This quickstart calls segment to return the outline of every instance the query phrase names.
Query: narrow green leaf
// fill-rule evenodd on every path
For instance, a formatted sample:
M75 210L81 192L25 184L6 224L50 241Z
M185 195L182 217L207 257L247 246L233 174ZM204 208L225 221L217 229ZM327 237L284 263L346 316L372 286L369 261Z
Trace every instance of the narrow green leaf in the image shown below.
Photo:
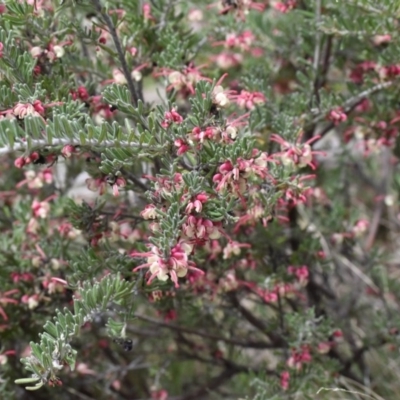
M14 382L14 383L19 384L24 384L38 382L39 380L39 378L31 377L33 378L24 378L16 379Z
M57 115L55 115L53 119L54 125L54 132L57 137L66 136L62 128L61 122L60 121L60 117Z
M87 124L86 126L87 132L87 137L90 142L94 137L95 135L95 128L91 125Z
M129 143L133 142L136 137L136 132L132 129L131 129L128 137L128 141L127 139L128 143Z
M25 387L26 390L33 391L40 389L43 385L43 382L42 381L40 382L36 385L32 387L30 386Z
M48 129L46 130L47 136L47 141L49 145L52 145L53 141L53 134L52 129Z
M71 125L64 115L61 118L60 116L60 121L63 127L64 132L65 132L69 139L73 140L75 136L75 133Z
M82 146L85 146L86 144L86 133L83 131L79 131L80 142Z
M14 146L14 142L15 138L14 135L10 129L6 129L6 134L8 138L8 145L12 150Z
M101 127L100 135L99 136L97 140L98 142L98 144L100 144L106 139L107 135L107 130L106 125L104 122Z

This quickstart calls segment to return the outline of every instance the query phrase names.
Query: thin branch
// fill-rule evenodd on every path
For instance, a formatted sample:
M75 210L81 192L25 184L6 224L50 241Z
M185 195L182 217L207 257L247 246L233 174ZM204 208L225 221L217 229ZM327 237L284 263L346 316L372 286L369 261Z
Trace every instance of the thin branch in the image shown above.
M354 170L357 174L356 175L358 179L359 177L361 181L370 187L375 191L378 192L380 191L380 187L378 183L370 176L368 174L364 169L362 165L358 160L354 159L352 159L348 164L348 166ZM351 174L351 169L350 172Z
M386 82L380 83L346 100L342 107L345 114L349 114L365 99L376 93L388 88L392 86L396 81L388 81ZM313 132L316 125L326 119L327 111L316 116L313 121L306 127L304 129L305 132ZM322 137L329 131L334 128L335 124L331 121L318 135ZM313 137L306 133L305 138Z
M173 0L169 0L165 7L161 16L158 24L157 25L157 29L160 31L165 28L165 27L167 24L167 17L169 13L172 8L174 2Z
M363 91L360 93L348 99L344 104L343 108L346 113L353 109L362 101L372 95L380 91L388 88L394 84L394 81L388 81L386 82L380 83Z
M139 221L143 221L144 219L143 217L139 216L132 215L126 214L118 214L118 218L116 218L116 220L125 219L133 219ZM116 212L101 211L100 210L99 215L111 216L115 216L116 214Z
M92 0L97 10L100 14L102 18L107 26L112 37L118 56L122 69L124 75L128 85L128 88L130 92L133 104L137 106L139 100L143 101L143 99L139 97L129 70L121 44L114 25L110 16L105 12L103 10L100 0Z
M96 143L95 140L89 140L85 146L83 146L79 139L72 139L61 138L57 139L53 139L50 145L47 140L43 139L33 139L31 142L33 148L52 147L69 144L69 145L82 147L89 146L108 147L106 148L115 147L119 147L149 149L153 150L162 151L164 147L151 146L134 142L105 140L100 143ZM22 143L21 142L14 145L13 148L7 147L0 147L0 155L7 154L16 151L26 151L28 145L26 142Z
M388 190L389 184L391 179L392 171L390 160L390 151L383 151L381 157L381 161L382 167L381 169L382 173L378 196L379 200L374 211L373 217L370 225L368 235L365 242L365 248L367 251L371 249L374 243L381 221L382 215L385 209L385 200Z
M288 346L284 338L277 332L269 330L267 326L264 321L259 319L251 313L248 309L241 305L238 299L235 294L231 294L230 297L231 302L233 305L242 315L249 323L255 327L261 332L267 336L272 341L275 348L284 348Z
M328 72L329 69L331 56L333 41L334 36L332 35L328 35L326 41L325 48L322 66L321 70L320 77L318 84L319 88L321 88L326 84Z
M322 60L320 60L320 50L317 51L317 48L320 49L321 43L321 39L319 36L315 39L317 40L314 58L314 80L311 87L313 95L310 101L311 106L315 97L318 109L319 109L321 101L320 96L320 89L326 84L328 71L329 69L331 56L333 37L332 35L327 36L324 48L324 54ZM307 131L307 134L310 135L313 133L314 129ZM309 135L306 140L312 139ZM318 63L316 63L316 57L318 57ZM320 34L317 30L317 34L320 35ZM321 61L322 61L322 65L320 66Z
M321 0L316 0L316 11L315 9L316 17L316 36L315 43L316 41L314 52L313 68L316 76L318 75L318 70L320 62L321 39L321 33L319 29L319 25L321 21Z
M190 334L195 335L214 340L218 341L220 340L226 343L242 347L254 348L263 349L271 348L275 348L275 345L260 341L242 341L223 337L202 331L188 328L168 323L155 319L141 315L136 315L135 313L135 317L143 321L162 327L172 330Z
M90 396L90 397L83 393L71 387L67 387L67 391L73 395L75 399L90 400L94 400L94 398Z
M214 390L223 384L223 383L231 378L239 372L239 371L232 369L225 369L221 374L213 378L208 382L204 384L198 389L192 392L182 396L174 397L170 400L195 400L200 398L208 394L212 390Z
M213 358L212 359L204 357L203 353L200 355L196 353L188 352L181 348L179 351L184 356L191 360L194 359L203 363L208 364L215 365L216 363L224 365L224 371L215 378L211 379L206 385L203 384L201 388L194 390L193 392L183 396L175 397L171 398L171 400L188 400L201 398L202 396L208 394L209 390L214 390L219 386L236 374L241 373L259 374L261 372L265 375L278 377L279 376L276 370L272 370L266 369L263 365L261 368L237 364L228 359L220 358L217 360ZM190 349L194 349L196 345L181 335L178 334L180 337L179 343L184 343Z
M144 192L150 190L150 187L143 182L132 173L131 172L126 170L127 169L122 169L121 171L124 176L130 180Z

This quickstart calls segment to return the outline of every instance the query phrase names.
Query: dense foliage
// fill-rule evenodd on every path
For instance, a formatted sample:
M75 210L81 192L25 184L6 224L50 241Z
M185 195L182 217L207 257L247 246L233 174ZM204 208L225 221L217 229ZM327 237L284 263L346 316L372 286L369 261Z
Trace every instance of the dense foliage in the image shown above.
M400 397L398 341L400 328L398 258L400 168L399 111L400 4L391 0L295 0L277 1L223 0L210 1L144 0L8 0L0 5L0 365L0 396L5 399L248 399L392 399Z

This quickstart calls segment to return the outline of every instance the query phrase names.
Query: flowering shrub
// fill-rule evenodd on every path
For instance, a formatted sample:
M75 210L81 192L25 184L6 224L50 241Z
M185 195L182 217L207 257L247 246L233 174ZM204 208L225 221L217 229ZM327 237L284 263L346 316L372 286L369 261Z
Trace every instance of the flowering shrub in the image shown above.
M218 1L8 0L0 6L0 229L0 330L0 393L4 399L80 398L111 399L247 399L332 398L339 393L372 398L396 398L400 393L396 377L400 369L397 349L400 329L397 235L400 225L398 200L399 180L398 36L394 28L400 8L393 0L336 2L332 0L274 1L222 0Z

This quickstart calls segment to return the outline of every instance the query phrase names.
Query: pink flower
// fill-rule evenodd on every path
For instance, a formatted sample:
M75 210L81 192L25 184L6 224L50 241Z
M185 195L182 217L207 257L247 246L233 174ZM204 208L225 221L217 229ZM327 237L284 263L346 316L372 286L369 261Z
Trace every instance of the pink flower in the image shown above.
M20 168L24 168L22 167L26 164L25 159L22 155L21 157L18 157L14 162L15 167Z
M239 34L238 36L236 33L232 33L227 35L226 34L226 39L224 45L228 48L237 46L240 42Z
M223 70L227 70L231 68L236 67L242 64L243 60L243 55L239 53L222 52L217 55L212 57L212 60L215 61L218 67Z
M295 275L299 282L301 286L305 286L307 284L309 275L308 267L304 265L300 267L289 266L288 269L287 268L289 274Z
M199 193L201 194L196 195L194 199L188 203L187 207L186 207L185 212L186 214L190 214L194 211L193 210L199 213L202 211L203 203L204 203L209 199L208 195L204 193Z
M289 368L293 368L299 371L302 369L302 364L311 362L312 358L310 352L309 346L307 345L303 345L300 350L293 349L291 357L287 360L287 365Z
M23 180L17 184L16 188L22 187L25 183L31 189L36 189L41 188L45 185L43 184L48 184L52 183L53 179L53 175L51 170L47 168L43 170L37 173L36 174L34 170L31 170L25 171L25 175L26 179Z
M162 389L160 390L155 390L151 391L151 396L152 400L168 400L168 393L166 390Z
M19 291L18 289L13 289L0 294L0 315L3 317L4 321L8 321L8 317L3 308L4 305L9 304L19 304L18 300L16 300L9 297L20 292Z
M224 45L224 47L229 48L237 47L241 49L242 51L246 51L249 50L251 44L254 42L255 38L252 32L248 30L246 31L245 31L240 34L234 33L230 33L226 35L226 37L225 41L220 42L216 42L212 45Z
M223 250L223 259L228 259L234 256L238 256L241 252L241 248L250 248L251 246L250 244L244 243L240 243L236 241L229 241Z
M145 253L132 252L129 254L133 257L147 257L147 262L133 269L133 273L144 268L149 268L151 275L147 281L148 285L156 278L162 281L170 279L174 282L175 286L179 288L178 279L186 276L189 270L194 270L202 274L203 272L195 267L195 264L188 259L188 255L192 252L194 246L184 241L181 241L172 248L168 257L166 258L162 257L161 253L157 247L152 246L150 251Z
M48 201L44 201L40 202L36 200L34 200L31 207L34 217L43 219L47 217L50 211L50 205Z
M35 100L33 103L33 107L35 111L41 115L44 115L45 111L45 109L41 101L39 100Z
M236 96L235 95L236 101L237 103L240 108L245 108L249 110L253 110L254 109L256 105L262 104L266 102L265 96L260 92L250 92L243 90L242 90L240 94Z
M123 72L118 69L114 69L112 75L113 73L113 81L117 84L122 85L127 84L127 81Z
M278 301L278 296L275 292L269 291L265 291L262 296L263 300L267 303L274 303Z
M227 107L230 103L229 97L230 93L229 91L225 91L221 85L218 85L214 87L214 88L211 95L213 104L217 106L217 108L223 108Z
M374 45L378 46L382 44L385 44L391 42L392 38L393 37L389 34L385 34L383 35L377 35L373 36L372 41L374 44Z
M101 195L105 193L107 189L107 184L104 178L89 178L87 179L86 180L86 184L88 189L95 192L98 190L99 190L99 194Z
M222 290L226 292L234 290L238 288L239 284L238 279L237 281L236 275L234 270L230 270L225 273L223 277L219 279L218 285Z
M156 211L156 207L154 205L150 204L145 206L144 210L141 211L140 214L145 220L153 220L158 218L158 215Z
M143 12L143 18L146 20L150 20L155 21L155 19L151 14L151 5L149 3L145 3L142 8Z
M155 196L169 196L173 192L181 190L183 183L182 173L175 173L172 179L165 177L155 177L147 175L144 175L144 177L150 180L155 181Z
M172 123L181 124L183 121L183 117L177 112L175 108L168 112L165 112L164 117L164 119L161 125L164 128L168 128Z
M203 14L202 10L198 9L193 9L189 11L188 16L188 20L191 22L201 22L203 19Z
M175 321L177 318L177 314L176 310L172 309L171 308L164 316L164 321L168 322L171 321Z
M359 237L364 233L366 232L369 226L369 221L365 219L362 219L358 221L352 229L352 233L353 233L355 237Z
M314 169L316 168L313 162L313 156L318 154L325 155L324 152L313 151L311 147L312 143L320 139L320 136L315 136L303 144L301 140L302 135L300 135L294 144L288 142L278 135L272 133L270 140L277 142L281 145L281 152L274 154L274 157L278 159L282 164L287 165L293 164L301 168L307 166L307 165Z
M30 53L33 58L39 58L43 53L43 49L41 47L35 46L30 49Z
M261 220L263 224L263 226L267 226L268 220L272 217L268 213L266 209L262 204L258 202L251 207L248 207L245 214L240 217L237 221L235 225L234 232L238 232L241 226L246 225L244 224L254 225Z
M173 89L175 89L182 97L186 98L190 95L194 94L195 92L194 88L199 81L204 80L210 82L212 80L201 75L200 70L202 66L195 67L193 63L191 63L180 71L172 70L168 68L162 68L152 75L156 76L166 76L170 85L166 89L167 92Z
M337 329L332 333L332 337L335 342L339 342L343 340L343 331L342 333L341 329Z
M115 180L114 184L112 186L113 195L116 197L120 196L119 195L119 190L120 188L124 188L126 185L126 180L122 177L117 177Z
M47 290L49 294L60 293L66 292L65 291L65 286L67 285L67 281L64 280L59 278L47 275L43 278L42 282L42 286Z
M280 12L285 13L289 12L292 9L296 6L296 0L288 0L285 2L277 2L274 4L274 8Z
M21 301L22 303L27 304L29 309L32 310L36 308L39 304L39 296L38 294L34 294L30 296L26 294L22 296Z
M364 78L364 74L370 71L374 71L375 70L377 66L375 62L371 61L364 61L356 66L351 72L350 75L350 79L355 83L359 84L363 82Z
M29 164L29 163L37 161L40 157L40 154L36 151L33 152L25 158L26 163Z
M182 139L178 138L180 139L176 139L174 142L175 147L177 147L177 155L181 155L188 151L190 148L188 144Z
M57 58L62 58L64 56L65 52L64 47L59 45L55 45L52 50Z
M326 259L326 253L322 250L321 250L317 252L316 255L319 259L324 260Z
M21 273L17 272L12 272L10 275L11 278L14 283L23 282L29 282L34 280L34 277L32 273L25 272Z
M219 173L215 174L213 177L213 182L218 184L217 185L216 189L218 192L226 190L231 190L232 192L240 195L244 193L247 187L247 183L246 179L242 176L240 176L240 172L244 172L237 169L239 168L234 168L231 162L227 161L222 164L219 169Z
M271 160L266 153L262 153L255 149L253 153L253 158L246 160L238 158L235 165L235 167L230 160L224 162L218 169L218 173L213 176L213 182L217 183L216 191L230 190L234 193L241 195L246 191L247 185L247 180L252 177L255 176L265 179L268 175L267 162Z
M89 94L86 88L87 87L81 86L79 88L78 86L77 92L78 96L81 100L85 102L86 101L89 99Z
M212 239L218 239L221 235L221 233L217 225L216 225L210 220L203 218L197 218L191 214L182 227L182 231L187 239L202 242Z
M144 68L148 67L148 63L143 63L143 64L136 66L131 72L131 78L137 82L141 81L143 78L143 76L141 70L146 69Z
M129 53L133 56L131 57L135 57L137 53L137 51L138 51L136 47L132 47L130 48L129 49Z
M13 109L13 113L17 118L22 119L28 116L40 116L40 113L36 110L32 104L28 103L18 103Z
M286 391L289 387L290 373L287 371L283 371L280 376L280 384L282 389Z
M331 350L332 346L334 343L327 341L323 342L320 342L317 347L317 349L318 353L322 354L326 354Z
M341 122L345 122L347 119L347 115L346 115L341 107L340 107L330 111L328 115L328 119L334 123L336 125L340 124Z
M71 157L74 152L75 154L76 147L72 145L68 144L69 145L66 145L62 148L61 153L65 158L69 158Z
M77 373L84 375L95 375L97 374L94 370L90 369L86 363L77 363L76 368Z
M398 77L396 76L400 75L400 64L395 64L393 65L385 66L381 68L380 68L378 72L381 79L391 78Z
M14 350L6 350L8 351L4 351L1 355L0 353L0 366L3 365L7 364L8 360L8 356L14 356L16 355L16 351Z
M207 127L202 129L199 127L195 127L190 134L190 139L203 143L205 139L213 139L216 135L218 130L214 127Z

